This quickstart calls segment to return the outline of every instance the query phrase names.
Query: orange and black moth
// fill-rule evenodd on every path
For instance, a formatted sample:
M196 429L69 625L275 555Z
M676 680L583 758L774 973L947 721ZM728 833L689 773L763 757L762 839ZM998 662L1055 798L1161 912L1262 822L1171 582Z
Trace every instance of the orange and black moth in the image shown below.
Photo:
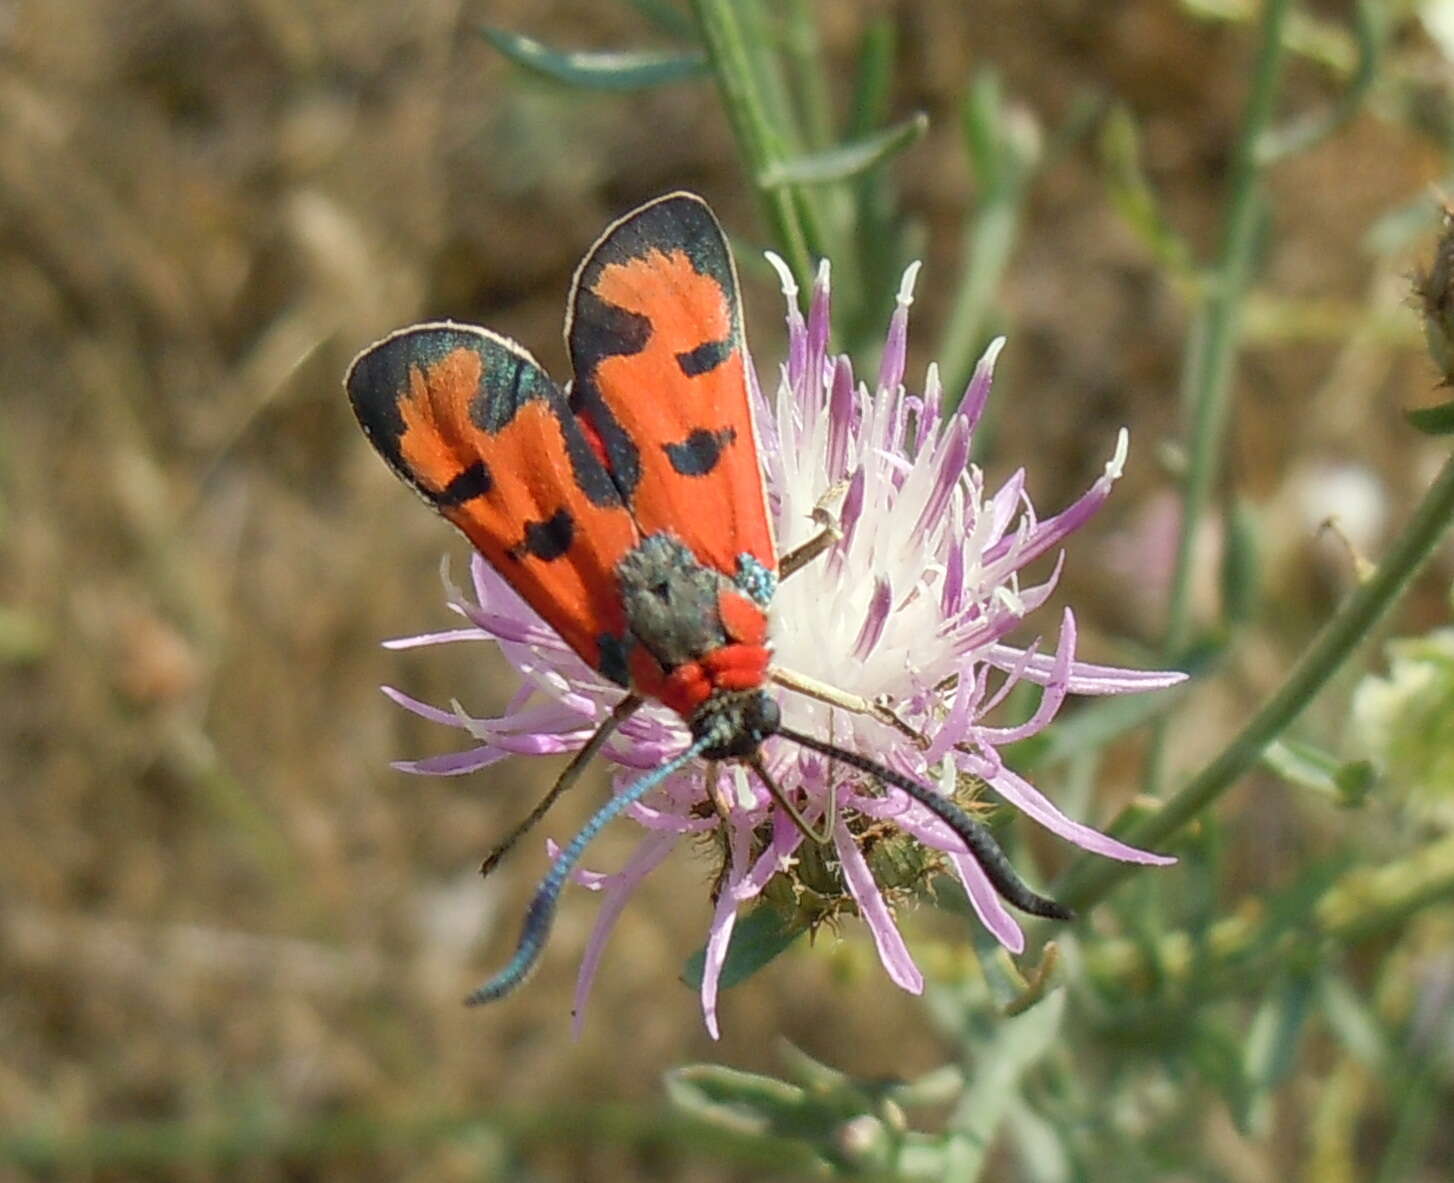
M734 263L721 227L705 201L675 192L646 204L608 227L575 273L564 331L575 378L563 391L519 344L483 328L443 321L401 329L360 354L347 373L347 391L364 432L393 469L456 527L577 654L624 690L623 700L528 821L534 821L618 724L645 700L660 702L682 716L693 738L686 750L608 801L558 857L531 906L519 949L509 966L470 997L477 1002L501 996L522 981L542 950L561 888L590 839L611 819L691 760L744 760L801 826L802 816L768 776L758 750L770 735L789 739L909 793L954 829L1003 897L1023 910L1060 918L1069 913L1021 882L986 829L946 797L868 759L783 727L776 701L767 611L779 579L833 543L831 530L781 561L776 552L759 460Z

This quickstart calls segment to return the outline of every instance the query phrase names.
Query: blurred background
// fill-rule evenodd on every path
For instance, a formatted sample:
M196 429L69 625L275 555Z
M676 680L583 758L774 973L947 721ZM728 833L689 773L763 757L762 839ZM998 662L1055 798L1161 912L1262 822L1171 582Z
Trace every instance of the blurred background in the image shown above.
M357 431L339 385L350 357L392 327L434 316L484 323L520 340L563 379L561 319L572 267L610 217L673 187L707 196L736 243L758 367L770 381L784 342L780 293L759 257L770 240L710 76L622 94L571 89L521 69L478 32L482 22L574 50L673 46L648 4L431 0L11 0L0 8L0 951L0 1177L87 1179L758 1178L797 1170L665 1107L661 1074L693 1059L777 1073L783 1038L857 1079L914 1078L955 1057L952 1043L880 972L861 924L823 932L723 998L723 1040L710 1042L680 967L705 934L711 868L683 848L633 900L607 956L582 1040L569 1038L569 996L595 900L569 893L539 977L507 1004L472 1012L459 1000L507 951L545 858L533 842L488 882L476 866L558 769L521 759L460 780L404 776L388 762L451 750L458 737L393 708L378 684L484 715L513 689L485 646L386 653L379 640L448 626L438 562L464 572L466 546L388 474ZM994 483L1022 465L1043 512L1066 504L1097 475L1126 424L1132 460L1107 510L1073 541L1060 598L1076 606L1088 659L1157 665L1175 533L1181 370L1190 327L1186 257L1214 256L1257 43L1254 3L1126 0L1113 4L853 0L810 7L835 105L846 104L865 35L889 37L888 116L926 112L929 130L890 164L894 265L924 259L911 334L911 383L939 352L990 191L965 144L965 96L995 78L1004 130L1034 163L996 240L1007 255L973 336L1005 331L992 446L981 459ZM1435 247L1438 181L1451 175L1451 5L1390 3L1384 57L1370 98L1331 135L1267 173L1268 212L1244 313L1224 482L1257 527L1257 594L1232 648L1172 724L1165 750L1172 782L1210 757L1271 688L1430 481L1448 447L1411 431L1400 411L1437 397L1409 279ZM1298 1044L1258 1120L1242 1120L1199 1054L1147 1067L1104 1118L1179 1148L1184 1165L1094 1177L1218 1179L1357 1178L1398 1129L1397 1107L1371 1068L1341 1110L1317 1100L1344 1055L1326 1031ZM1399 785L1358 813L1265 770L1247 778L1218 809L1219 872L1208 907L1222 917L1355 839L1369 862L1393 855L1413 827ZM1349 4L1300 6L1278 107L1289 114L1335 106L1357 68ZM1442 1021L1448 1023L1448 888L1409 932L1343 950L1354 981L1369 985L1397 948L1444 948ZM1101 824L1135 794L1145 742L1134 732L1105 753L1083 818ZM973 972L962 923L924 911L908 919L911 946L944 975ZM1376 638L1302 725L1339 751L1357 678L1383 666ZM1400 607L1392 633L1420 634L1449 619L1447 548ZM1224 493L1209 520L1193 618L1215 632ZM897 282L851 295L863 372ZM1448 1131L1422 1132L1401 1178L1447 1178ZM600 780L561 805L549 832L566 835L601 793ZM1218 1021L1243 1028L1256 997L1227 996ZM1104 1025L1086 1038L1087 1056L1127 1055ZM608 832L590 862L613 866L632 838ZM1066 863L1065 851L1036 840L1040 882ZM999 1178L1038 1177L1004 1147ZM1343 1174L1318 1172L1329 1137ZM1447 1113L1449 1076L1427 1102Z

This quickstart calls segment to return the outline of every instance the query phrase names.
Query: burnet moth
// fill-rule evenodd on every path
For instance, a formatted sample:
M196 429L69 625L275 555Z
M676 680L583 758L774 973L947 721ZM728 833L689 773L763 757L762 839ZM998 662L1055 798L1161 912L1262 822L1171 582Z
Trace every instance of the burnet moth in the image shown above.
M561 891L590 841L610 821L693 760L744 762L811 838L806 821L769 775L758 752L772 735L811 749L909 795L952 829L1004 899L1026 913L1069 920L1069 910L1029 889L1015 872L987 829L948 797L864 756L784 726L770 685L818 694L839 706L847 700L773 665L767 611L779 580L834 544L832 527L788 556L776 552L758 453L734 262L722 229L705 201L680 191L649 202L609 226L575 272L564 328L575 378L563 391L519 344L486 329L447 321L402 328L358 355L347 372L346 391L366 436L395 472L456 527L580 657L623 690L622 700L527 820L487 859L487 869L541 815L627 716L650 699L681 716L692 736L685 750L610 799L558 855L529 907L517 951L505 967L467 998L472 1004L512 992L534 968L547 939Z

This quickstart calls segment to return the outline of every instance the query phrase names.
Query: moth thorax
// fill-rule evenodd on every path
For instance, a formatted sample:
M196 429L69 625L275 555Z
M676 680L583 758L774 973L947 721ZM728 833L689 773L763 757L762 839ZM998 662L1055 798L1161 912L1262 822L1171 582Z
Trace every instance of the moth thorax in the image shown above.
M776 702L763 690L747 691L719 691L711 695L691 717L689 723L694 739L710 741L703 753L705 758L715 760L751 757L757 752L763 740L777 732L781 722L780 710Z
M718 607L724 591L732 589L731 581L714 568L704 565L682 541L665 532L646 536L617 563L616 571L629 629L635 640L649 651L665 671L698 660L701 656L730 642Z

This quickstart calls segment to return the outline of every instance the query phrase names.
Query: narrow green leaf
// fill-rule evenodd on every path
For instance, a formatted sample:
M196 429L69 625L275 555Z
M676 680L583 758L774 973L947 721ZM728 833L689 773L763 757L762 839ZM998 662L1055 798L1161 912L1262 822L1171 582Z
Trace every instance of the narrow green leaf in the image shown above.
M1003 181L1002 150L1003 96L998 74L992 70L981 70L976 75L962 104L962 123L968 155L977 186L985 193L998 189Z
M1225 623L1231 630L1244 625L1251 619L1257 605L1260 579L1256 519L1244 502L1237 500L1224 515L1224 533L1223 556L1220 573L1222 612Z
M768 166L759 178L759 184L768 189L803 184L824 184L845 180L867 172L922 137L928 127L928 116L919 112L891 127L862 138L838 145L822 152L806 154L775 162Z
M1139 131L1129 110L1119 105L1108 116L1102 129L1099 146L1101 161L1112 202L1127 224L1161 264L1178 275L1187 276L1191 269L1191 253L1185 242L1166 219L1158 197L1143 169Z
M1237 1117L1245 1130L1263 1130L1266 1126L1274 1092L1287 1078L1293 1067L1308 1019L1314 1013L1317 994L1314 980L1304 975L1297 975L1282 982L1267 996L1254 1018L1243 1051L1243 1070L1247 1084L1243 1108Z
M479 32L504 55L522 67L567 85L597 90L630 91L685 80L707 73L707 62L704 54L698 51L654 50L615 51L564 51L553 49L530 37L487 26L479 26Z
M870 134L872 129L886 119L892 90L894 55L897 41L895 23L886 17L880 17L868 25L861 39L851 110L850 137L856 139Z
M1309 743L1283 738L1270 744L1262 757L1265 765L1291 784L1332 796L1342 805L1352 807L1361 805L1376 781L1376 773L1371 763L1365 760L1345 761Z
M1454 434L1454 400L1430 407L1407 410L1405 415L1410 424L1423 433L1436 436Z
M1330 1030L1353 1059L1372 1072L1386 1072L1394 1059L1393 1042L1384 1029L1382 1021L1355 988L1340 974L1328 973L1319 980L1320 1007Z
M763 968L788 948L803 931L789 926L773 907L761 906L736 924L733 932L720 978L720 988L725 990L741 983ZM695 990L700 988L705 966L705 947L688 957L680 979Z

